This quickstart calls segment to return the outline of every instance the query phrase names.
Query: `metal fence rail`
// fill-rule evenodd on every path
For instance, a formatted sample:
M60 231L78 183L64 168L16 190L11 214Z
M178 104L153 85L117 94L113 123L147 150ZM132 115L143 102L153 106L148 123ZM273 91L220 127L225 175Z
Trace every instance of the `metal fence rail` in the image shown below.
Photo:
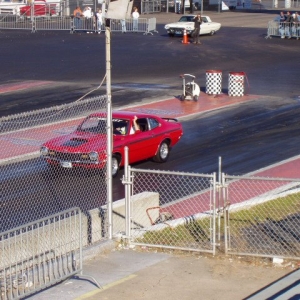
M224 195L224 218L225 250L227 254L249 255L254 256L295 258L300 259L300 235L298 229L300 225L300 216L299 212L300 202L300 179L290 179L250 177L240 177L224 175L223 179Z
M130 199L130 242L133 244L176 249L181 249L213 253L215 253L215 203L216 183L215 174L210 175L175 172L130 169L131 186L132 192ZM139 195L143 191L157 193L157 198L149 197L143 201L144 209L137 209L142 205L134 200L135 195Z
M0 299L6 300L22 298L70 277L74 275L82 272L82 226L81 213L79 208L74 208L24 225L0 234L0 286L1 290Z
M298 41L300 37L300 24L280 24L280 22L276 21L269 21L268 25L267 34L266 38L272 38L272 36L275 36L283 38L296 38Z
M67 16L50 16L40 17L30 16L32 17L13 15L0 15L0 29L8 29L31 30L31 32L50 30L54 30L69 31L70 33L79 32L87 32L96 33L100 31L105 31L105 26L104 21L101 29L97 28L97 23L95 19L78 18L80 19ZM133 23L133 19L130 18L125 20L125 26L122 27L120 20L111 19L109 27L114 32L136 32L145 33L156 32L156 18L139 18L138 23L136 29Z

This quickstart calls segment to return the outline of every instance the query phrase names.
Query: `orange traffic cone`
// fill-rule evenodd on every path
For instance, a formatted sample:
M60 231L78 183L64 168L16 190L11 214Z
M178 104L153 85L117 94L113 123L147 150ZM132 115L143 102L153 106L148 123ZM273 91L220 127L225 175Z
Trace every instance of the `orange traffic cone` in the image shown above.
M184 29L183 38L182 43L185 44L189 44L188 37L187 36L186 29Z

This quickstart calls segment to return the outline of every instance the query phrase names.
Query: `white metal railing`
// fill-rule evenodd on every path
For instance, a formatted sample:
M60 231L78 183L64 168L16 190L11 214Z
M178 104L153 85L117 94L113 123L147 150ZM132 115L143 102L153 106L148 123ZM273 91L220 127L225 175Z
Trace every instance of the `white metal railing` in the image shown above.
M84 18L75 18L67 16L57 15L53 16L49 15L45 16L11 15L0 15L0 29L9 29L30 30L34 32L41 30L64 30L72 32L70 33L79 32L88 32L95 33L101 31L105 31L105 21L99 31L96 20L93 18L88 19ZM121 20L117 20L111 19L109 25L112 32L140 32L146 34L152 34L153 32L157 32L156 27L156 18L139 18L136 29L133 24L133 19L126 19L123 26Z
M282 38L282 39L286 38L290 39L291 38L295 38L298 40L300 37L300 23L281 23L277 21L269 21L268 24L267 34L266 38L270 38L273 36L277 36Z
M29 295L79 273L82 275L82 223L81 212L79 208L73 208L45 218L23 225L0 234L0 277L1 299L17 299ZM91 277L98 286L100 285Z

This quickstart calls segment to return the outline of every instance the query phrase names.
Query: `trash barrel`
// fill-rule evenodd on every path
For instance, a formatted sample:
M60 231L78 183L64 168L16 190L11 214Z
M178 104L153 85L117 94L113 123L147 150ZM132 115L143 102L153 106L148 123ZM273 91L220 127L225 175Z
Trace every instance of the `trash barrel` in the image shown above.
M231 96L244 96L245 77L245 72L229 72L228 85L228 95Z
M206 93L209 94L218 95L216 94L221 94L222 86L222 71L218 70L207 70L206 73Z

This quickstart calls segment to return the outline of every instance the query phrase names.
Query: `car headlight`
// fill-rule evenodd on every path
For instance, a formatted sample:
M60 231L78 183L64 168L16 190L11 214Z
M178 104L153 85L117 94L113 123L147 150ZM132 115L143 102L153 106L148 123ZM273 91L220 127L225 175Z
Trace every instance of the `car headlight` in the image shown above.
M90 152L89 155L89 157L91 161L98 161L98 153L93 151L94 152Z
M43 146L40 148L40 152L42 156L47 156L49 153L49 149L47 147Z
M169 29L170 27L171 26L165 25L165 29Z

